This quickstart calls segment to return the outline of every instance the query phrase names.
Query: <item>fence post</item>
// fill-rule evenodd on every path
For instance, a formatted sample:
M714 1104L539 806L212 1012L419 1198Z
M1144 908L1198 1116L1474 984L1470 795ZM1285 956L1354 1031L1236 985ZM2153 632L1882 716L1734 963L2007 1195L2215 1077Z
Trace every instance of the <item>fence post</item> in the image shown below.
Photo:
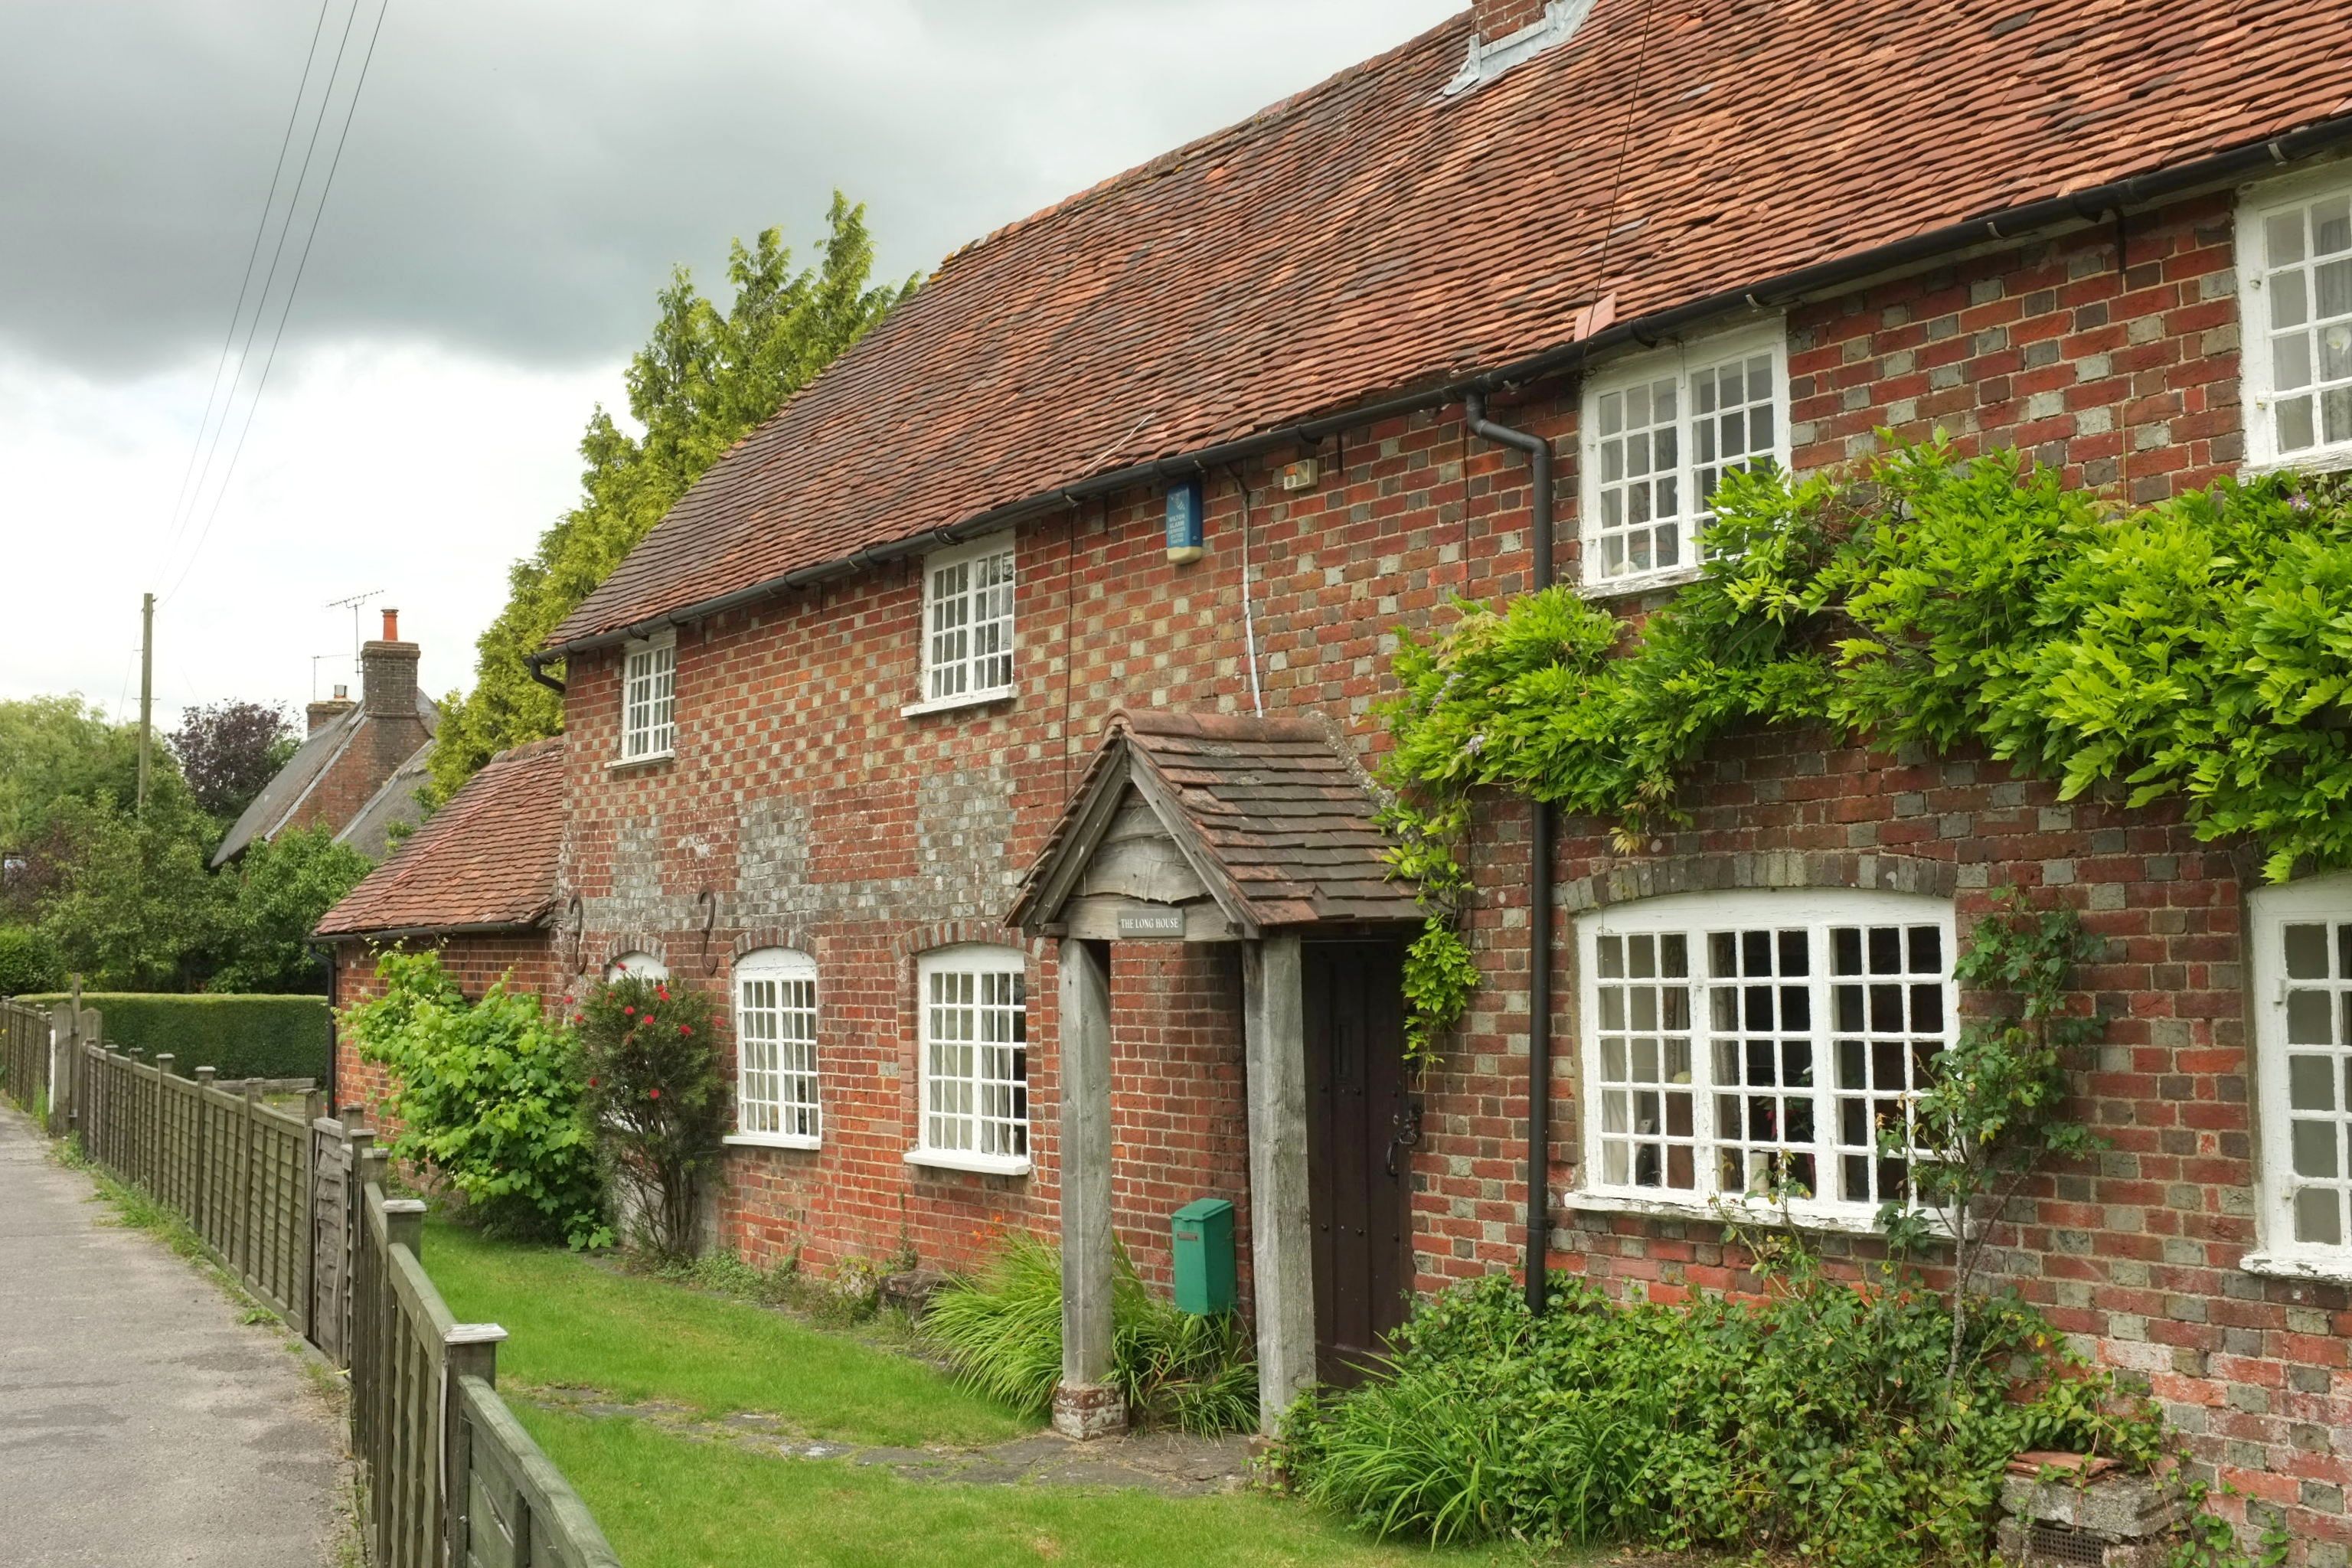
M469 1563L471 1486L471 1434L461 1378L471 1375L494 1385L497 1345L507 1337L504 1329L495 1324L456 1324L445 1333L442 1397L442 1487L444 1539L448 1564Z
M236 1267L239 1272L248 1278L253 1275L256 1248L254 1206L257 1191L257 1117L259 1087L250 1078L242 1083L243 1100L240 1139L242 1151L243 1174L239 1227L241 1247Z
M194 1226L199 1237L218 1249L210 1210L214 1186L209 1167L211 1151L208 1134L213 1108L206 1093L213 1086L217 1069L211 1066L200 1066L194 1069L195 1081L194 1145L194 1173L193 1183Z
M46 1126L52 1136L65 1136L71 1129L75 1105L73 1088L77 1066L75 1058L78 1032L73 1026L74 1014L65 1003L58 1003L50 1010L49 1076L51 1095Z
M172 1053L159 1053L156 1058L154 1158L152 1178L156 1196L169 1206L176 1206L180 1196L174 1190L173 1108L170 1081L177 1057Z

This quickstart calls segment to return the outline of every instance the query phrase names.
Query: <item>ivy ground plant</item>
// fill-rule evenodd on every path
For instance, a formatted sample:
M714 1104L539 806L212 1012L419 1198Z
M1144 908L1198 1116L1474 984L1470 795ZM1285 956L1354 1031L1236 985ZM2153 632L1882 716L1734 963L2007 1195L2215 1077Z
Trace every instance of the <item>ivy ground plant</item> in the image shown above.
M388 1150L394 1160L433 1175L461 1201L468 1216L491 1232L585 1247L609 1244L594 1146L582 1110L586 1080L576 1041L559 1017L548 1016L536 995L512 991L501 978L477 1002L467 1001L435 952L386 952L377 959L383 994L347 1006L341 1023L362 1059L386 1068L393 1090L386 1108L402 1124Z
M1433 1050L1478 982L1457 918L1466 882L1458 863L1471 792L1492 786L1608 822L1627 850L1685 820L1676 795L1690 768L1727 731L1757 723L1813 723L1879 746L1977 747L2024 773L2056 780L2063 797L2114 784L2136 805L2176 799L2201 838L2244 837L2261 847L2268 877L2352 863L2352 510L2342 482L2284 475L2217 486L2116 517L2011 452L1963 461L1931 445L1901 447L1867 464L1798 481L1774 471L1727 475L1702 574L1638 628L1561 586L1496 606L1467 602L1441 636L1403 636L1394 668L1402 689L1385 710L1394 742L1382 765L1399 869L1431 889L1430 922L1411 973L1414 1039Z

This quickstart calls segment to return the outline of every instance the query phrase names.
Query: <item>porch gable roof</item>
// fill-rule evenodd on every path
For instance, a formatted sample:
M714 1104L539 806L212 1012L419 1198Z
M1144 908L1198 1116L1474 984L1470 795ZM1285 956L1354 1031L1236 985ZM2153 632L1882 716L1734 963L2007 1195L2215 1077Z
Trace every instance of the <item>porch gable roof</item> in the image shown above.
M1148 711L1115 714L1095 757L1027 876L1006 923L1036 933L1057 922L1131 788L1145 801L1233 929L1245 937L1283 927L1417 921L1422 916L1411 888L1392 880L1383 856L1391 842L1374 821L1378 804L1360 769L1318 724L1308 720Z

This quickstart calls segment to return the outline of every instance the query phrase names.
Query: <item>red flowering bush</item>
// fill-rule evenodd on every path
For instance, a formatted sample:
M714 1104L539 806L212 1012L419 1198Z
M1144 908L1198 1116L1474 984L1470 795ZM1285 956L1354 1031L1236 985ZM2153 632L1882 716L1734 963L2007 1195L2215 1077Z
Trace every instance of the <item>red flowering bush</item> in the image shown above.
M700 1181L716 1163L729 1116L728 1086L716 1047L713 1004L691 987L626 976L598 985L578 1002L573 1019L582 1044L587 1078L586 1109L620 1199L619 1217L630 1244L660 1258L678 1258L692 1253Z

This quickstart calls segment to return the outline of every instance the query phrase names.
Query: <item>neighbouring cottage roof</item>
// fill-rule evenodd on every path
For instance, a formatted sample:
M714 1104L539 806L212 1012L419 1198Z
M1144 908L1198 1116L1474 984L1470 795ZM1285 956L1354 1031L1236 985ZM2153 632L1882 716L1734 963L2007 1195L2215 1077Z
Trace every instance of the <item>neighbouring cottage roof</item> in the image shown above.
M340 939L415 932L531 928L542 922L553 909L564 812L564 739L556 737L515 748L496 757L318 923L317 936Z
M1391 842L1375 823L1376 802L1360 768L1319 725L1309 720L1146 711L1115 715L1087 771L1027 877L1005 923L1034 931L1059 920L1133 791L1150 810L1191 871L1235 931L1246 936L1272 927L1418 921L1423 917L1411 889L1391 880L1383 856Z
M362 736L372 720L363 704L355 705L309 737L239 816L216 849L210 864L216 868L228 863L256 841L272 839L297 816L314 788ZM428 736L437 733L440 713L437 704L419 690L415 707Z
M378 791L336 835L336 841L352 846L373 861L383 861L391 848L390 833L396 824L414 828L424 817L423 792L427 783L435 742L429 740L399 766Z
M966 247L845 356L719 462L549 640L559 650L866 552L915 540L1102 475L1246 438L1409 388L1447 384L1556 349L1615 321L1754 289L1795 271L2268 139L2352 111L2352 36L2337 0L2246 0L2228 6L2097 0L2047 5L1873 0L1602 0L1570 41L1468 92L1442 95L1470 46L1467 14L1297 96Z

